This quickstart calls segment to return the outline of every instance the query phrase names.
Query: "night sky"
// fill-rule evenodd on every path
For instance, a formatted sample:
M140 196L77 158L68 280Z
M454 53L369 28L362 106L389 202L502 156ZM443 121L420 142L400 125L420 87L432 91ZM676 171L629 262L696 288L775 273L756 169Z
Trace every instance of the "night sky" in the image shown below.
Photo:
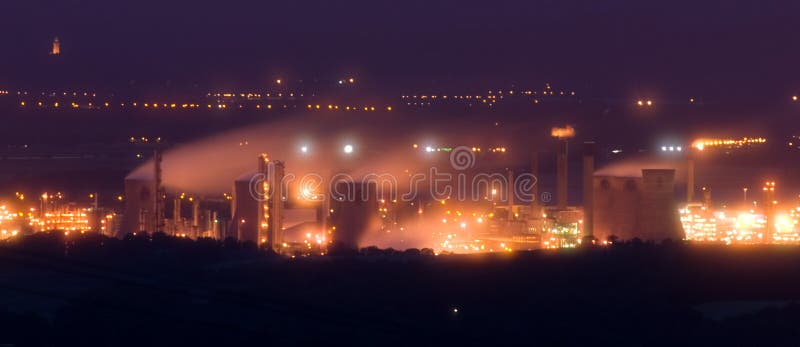
M47 87L49 80L45 67L51 58L47 54L52 38L60 37L66 68L74 73L73 82L84 86L155 85L170 84L208 87L260 87L277 76L290 80L333 80L353 74L371 88L391 92L425 90L484 90L489 87L538 85L547 81L572 87L597 97L624 98L639 93L682 99L691 94L709 98L784 98L800 88L800 47L798 43L800 3L793 1L641 1L629 0L593 1L476 1L472 0L356 1L119 1L97 0L71 1L4 1L0 6L0 40L4 48L0 57L3 84Z

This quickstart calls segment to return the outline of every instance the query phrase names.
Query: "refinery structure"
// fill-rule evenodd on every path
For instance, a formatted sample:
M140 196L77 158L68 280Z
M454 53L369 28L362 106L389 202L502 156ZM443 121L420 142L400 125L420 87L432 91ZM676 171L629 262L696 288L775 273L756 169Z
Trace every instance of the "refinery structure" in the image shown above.
M151 179L130 178L126 179L126 206L124 227L115 234L121 238L130 230L137 232L161 231L178 237L223 239L232 238L281 253L325 252L332 244L352 248L368 246L374 241L413 232L425 234L427 246L441 252L489 252L577 247L585 243L604 245L617 240L638 239L657 242L665 240L698 239L692 232L694 226L687 224L686 212L702 205L693 201L693 170L687 170L688 204L679 204L676 200L676 169L642 167L635 176L603 175L595 170L596 143L590 142L572 144L580 151L582 205L570 204L568 198L569 147L576 131L570 127L552 129L556 167L556 194L554 203L541 200L541 193L536 183L529 188L528 195L536 198L525 201L516 201L515 171L507 169L498 174L505 180L491 181L476 193L482 197L477 201L460 201L456 198L424 196L408 201L395 194L379 191L376 182L364 179L346 182L331 182L327 194L319 189L313 192L283 183L284 174L292 168L264 154L258 156L252 172L244 174L231 183L232 193L217 198L182 192L168 197L160 183L160 154L154 155ZM540 151L532 151L527 171L516 174L539 176ZM413 150L448 155L454 147L420 147L414 143ZM471 152L505 153L505 147L484 149L472 147ZM304 200L303 204L296 203L294 199Z
M568 126L552 129L551 151L532 150L525 170L504 168L492 173L477 173L493 179L473 188L477 201L421 194L410 201L397 193L378 190L381 183L365 178L339 182L329 178L312 188L287 183L285 178L293 176L291 164L262 153L252 159L252 170L227 183L231 190L219 196L168 189L163 182L162 149L155 150L149 163L140 168L148 175L130 175L124 182L124 194L117 197L125 209L117 212L98 207L96 194L90 194L90 203L84 206L65 202L61 194L44 193L39 198L39 207L15 212L10 206L1 206L0 237L9 238L21 233L60 230L66 234L94 232L113 237L161 232L180 238L234 239L282 254L324 254L334 247L356 249L389 240L402 241L416 237L418 242L400 243L398 247L430 248L437 252L465 253L568 248L589 244L601 246L620 241L638 239L643 241L686 240L731 244L791 243L800 241L798 230L799 209L782 210L775 197L776 183L770 180L761 188L762 200L752 205L720 208L713 206L709 187L695 188L695 156L703 151L763 144L764 138L746 138L739 140L698 140L686 148L678 147L671 151L682 152L681 169L642 166L624 174L610 174L596 168L597 143L592 142L572 143L576 130ZM521 176L538 177L540 159L555 159L555 195L551 201L543 198L551 194L540 190L539 183L521 188L514 183ZM578 151L581 175L579 187L569 187L569 149ZM411 149L434 155L449 156L458 148L414 145ZM484 148L464 147L474 155L500 155L511 149L503 147ZM582 192L582 204L571 204L568 197L571 188ZM686 200L680 203L676 197L684 184ZM520 190L524 190L532 199L519 199ZM348 144L342 150L349 155L354 149ZM542 158L543 153L551 153L555 158ZM21 202L26 198L18 192L17 197Z
M381 183L360 174L345 182L333 181L337 168L348 174L352 161L335 161L320 169L322 181L310 188L284 182L296 178L303 160L286 153L294 146L304 157L317 149L305 142L298 146L280 138L270 145L258 145L246 137L237 140L239 150L260 146L247 160L247 169L232 177L212 177L225 187L224 193L191 190L191 184L166 184L163 177L172 173L162 165L172 150L162 148L163 137L130 136L128 143L147 149L136 153L136 158L147 162L124 180L124 192L116 197L117 208L101 208L95 192L82 204L67 203L60 192L42 192L36 207L16 208L10 203L0 211L0 239L26 233L53 230L75 233L97 232L112 237L160 232L182 238L233 239L284 254L324 254L332 247L356 248L374 245L401 248L429 248L439 252L465 253L568 248L589 244L599 245L638 239L643 241L684 240L730 244L799 243L800 209L781 204L775 196L780 183L770 178L762 187L750 189L751 198L738 205L713 203L710 182L695 182L696 157L702 153L739 151L766 145L764 137L718 138L705 137L656 147L654 151L680 158L666 166L643 163L623 173L609 171L595 165L602 145L587 138L577 141L575 127L552 127L547 143L520 149L504 142L480 146L454 141L445 146L414 142L404 157L391 153L391 160L404 163L423 160L417 154L446 160L456 149L464 147L489 165L469 172L443 168L454 177L467 172L470 179L483 175L486 180L466 191L474 199L425 193L408 198L399 193L382 191ZM100 110L173 113L239 110L256 114L301 110L311 115L344 114L364 115L421 109L490 109L517 104L531 105L577 103L577 93L568 89L556 89L547 84L543 88L489 89L480 93L408 93L393 102L359 101L335 102L299 87L292 89L284 79L276 79L269 90L229 92L216 91L185 99L131 98L99 95L92 91L14 92L0 90L0 95L16 97L12 107L23 112L95 112ZM336 151L352 157L362 149L336 143ZM636 100L632 106L644 109L656 107L652 99ZM522 177L536 177L536 183L521 188L514 184ZM357 81L345 76L336 84L351 88ZM214 162L203 165L227 166L225 153ZM515 163L492 161L514 153ZM545 190L538 177L555 177ZM51 54L61 54L58 38L54 39ZM179 169L198 172L206 168L190 165ZM17 192L18 205L24 206L25 195ZM792 137L787 144L793 149L800 140ZM617 154L622 150L605 148L603 152ZM532 198L518 198L521 192ZM368 159L361 166L372 165ZM346 191L345 197L334 193Z

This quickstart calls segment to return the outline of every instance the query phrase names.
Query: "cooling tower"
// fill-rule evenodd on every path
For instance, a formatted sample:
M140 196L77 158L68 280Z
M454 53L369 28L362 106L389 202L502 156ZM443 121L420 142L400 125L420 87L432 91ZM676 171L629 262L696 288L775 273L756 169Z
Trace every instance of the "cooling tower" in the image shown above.
M333 243L352 249L357 249L359 240L369 228L371 222L376 216L378 207L377 186L374 182L365 183L363 182L343 182L335 185L335 189L331 198L331 227L334 228L332 238Z
M642 192L640 204L640 238L655 241L662 241L666 239L680 240L684 237L675 201L675 169L642 169Z
M156 226L155 215L156 208L155 204L156 200L156 184L155 180L143 179L131 179L129 178L124 181L125 195L125 210L123 227L118 230L117 237L122 237L130 233L153 232Z
M612 235L622 239L630 239L637 237L638 215L642 178L605 176L595 176L593 180L594 201L593 226L593 232L595 237L600 240L606 240Z

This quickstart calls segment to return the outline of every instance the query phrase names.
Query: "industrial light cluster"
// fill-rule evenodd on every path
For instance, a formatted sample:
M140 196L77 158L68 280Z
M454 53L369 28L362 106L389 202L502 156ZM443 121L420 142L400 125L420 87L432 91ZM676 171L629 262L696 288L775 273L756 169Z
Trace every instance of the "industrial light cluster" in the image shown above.
M767 139L762 137L744 137L740 139L700 139L693 141L692 146L694 148L701 151L707 148L738 148L755 145L760 145L766 143Z
M162 142L162 138L161 137L151 138L143 136L139 137L130 136L129 141L131 143L149 143L153 142L154 143L158 143Z
M5 205L0 205L0 240L9 238L20 234L24 227L32 232L61 231L67 236L71 233L84 233L92 231L98 231L104 234L112 229L115 216L115 213L106 213L90 207L77 207L73 204L57 204L53 201L62 199L64 195L43 193L40 200L41 206L39 210L33 207L12 212L12 207ZM16 196L18 200L24 201L24 195L18 192ZM90 197L94 197L94 193Z
M22 217L22 214L14 213L10 211L4 204L0 208L0 239L3 239L17 235L19 231L19 227L15 221L18 217Z
M288 92L263 92L265 93L257 92L214 92L212 93L207 93L205 97L212 97L228 99L233 99L240 98L248 100L259 100L265 98L270 98L272 99L288 97L290 98L301 97L305 97L304 93Z
M67 106L60 102L46 102L38 101L34 107L41 108L57 109L61 108L86 109L106 109L114 107L125 108L137 108L157 110L158 109L209 109L226 110L229 108L235 109L262 110L270 110L274 108L280 108L284 109L297 108L297 105L288 105L286 104L273 106L272 104L258 104L252 105L219 103L215 104L175 103L142 103L138 102L124 103L115 103L105 102L97 104L90 102L82 104L76 102L72 102ZM375 111L379 110L392 111L393 107L388 105L381 107L372 105L358 106L344 106L329 104L325 106L318 104L309 104L305 107L310 110L332 110L355 111ZM25 101L20 101L19 105L22 109L30 105Z
M319 104L311 105L313 104L309 104L305 107L310 110L325 110L323 109L332 110L357 111L372 111L381 110L392 111L392 106L378 107L369 105L367 106L343 106L328 104L327 107Z
M427 146L420 148L420 146L416 143L411 146L415 149L420 149L425 152L429 153L434 152L452 152L454 147L450 146L439 147L435 146ZM508 150L506 147L499 146L495 147L484 148L478 147L467 147L473 152L477 152L479 153L484 151L494 153L504 153Z
M702 242L718 242L726 244L757 244L768 243L772 244L789 243L800 243L800 230L797 225L800 221L800 207L793 208L779 213L775 213L771 221L767 212L748 209L728 211L720 210L713 211L698 204L688 206L679 210L682 224L687 240Z
M704 203L689 203L679 211L686 239L701 242L718 242L726 244L773 244L800 243L800 206L794 207L780 206L775 198L776 190L776 181L766 181L762 187L763 195L761 201L747 201L747 188L743 188L744 198L744 205L738 208L713 210L710 201L710 194L706 196Z
M661 149L662 152L681 152L683 151L683 147L681 146L677 146L671 145L669 146L662 146Z
M467 101L471 107L474 103L491 107L499 101L512 97L534 97L533 104L537 104L541 101L539 97L569 97L576 96L576 92L561 90L557 91L552 89L550 85L546 84L545 88L540 91L530 89L522 90L515 90L511 89L507 90L489 90L484 94L461 94L429 93L401 95L401 99L406 100L406 106L429 107L433 105L432 103L450 101L460 102Z
M539 95L544 96L574 96L577 94L573 91L566 91L562 90L556 91L547 83L545 87L542 91L538 91L529 89L525 90L515 90L511 89L507 90L488 90L486 94L450 94L438 93L402 95L401 99L452 99L458 100L471 99L502 99L506 96L522 95L527 96Z

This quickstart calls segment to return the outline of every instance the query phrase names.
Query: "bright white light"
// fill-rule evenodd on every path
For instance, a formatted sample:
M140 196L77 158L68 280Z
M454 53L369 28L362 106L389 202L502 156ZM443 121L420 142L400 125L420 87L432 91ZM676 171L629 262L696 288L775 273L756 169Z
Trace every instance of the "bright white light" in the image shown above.
M676 149L672 146L670 146L669 148L669 152L670 150L671 152L675 150Z
M345 153L349 154L353 152L354 149L352 145L348 144L349 145L345 145L343 149L344 153Z
M666 146L662 146L661 149L663 151L667 151L667 147Z
M433 150L434 149L430 146L428 146L425 148L426 152L432 152Z
M677 151L680 151L678 152L682 151L682 147L681 146L677 146L679 147L676 147Z
M308 152L308 148L307 146L303 146L300 148L301 152L306 153Z

